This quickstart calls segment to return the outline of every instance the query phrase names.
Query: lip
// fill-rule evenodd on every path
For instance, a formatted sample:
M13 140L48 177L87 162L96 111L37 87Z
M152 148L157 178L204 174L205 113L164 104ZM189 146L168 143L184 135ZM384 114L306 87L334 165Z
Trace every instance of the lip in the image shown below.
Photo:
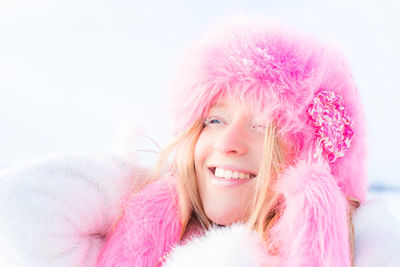
M248 182L252 181L254 178L241 179L229 178L223 178L215 176L209 168L208 171L211 185L223 187L234 187L239 186ZM231 168L227 168L225 169L234 170ZM243 172L246 173L251 173L249 172ZM235 171L238 171L236 168Z

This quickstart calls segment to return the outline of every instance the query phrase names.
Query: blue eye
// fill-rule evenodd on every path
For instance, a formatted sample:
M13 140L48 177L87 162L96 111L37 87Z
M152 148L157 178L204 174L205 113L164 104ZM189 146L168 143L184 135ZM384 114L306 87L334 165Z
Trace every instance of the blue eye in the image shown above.
M224 123L220 120L215 118L208 118L204 121L203 125L205 126L210 125L220 124Z

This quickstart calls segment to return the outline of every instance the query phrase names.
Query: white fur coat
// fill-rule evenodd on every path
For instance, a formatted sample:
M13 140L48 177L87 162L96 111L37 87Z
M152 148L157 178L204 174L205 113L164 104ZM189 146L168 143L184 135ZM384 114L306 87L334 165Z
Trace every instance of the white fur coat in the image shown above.
M0 171L0 266L27 266L31 267L40 266L94 266L96 258L104 242L104 238L109 228L122 208L122 204L127 197L131 188L147 173L145 169L127 162L116 156L106 155L98 156L56 155L38 160L31 163L6 169ZM256 233L248 231L243 225L235 225L231 227L210 230L205 236L193 240L182 246L174 248L164 266L262 266L268 259L263 251L257 250L260 237ZM395 218L388 210L383 201L371 200L361 206L354 215L355 235L355 267L384 266L390 267L400 266L400 226Z

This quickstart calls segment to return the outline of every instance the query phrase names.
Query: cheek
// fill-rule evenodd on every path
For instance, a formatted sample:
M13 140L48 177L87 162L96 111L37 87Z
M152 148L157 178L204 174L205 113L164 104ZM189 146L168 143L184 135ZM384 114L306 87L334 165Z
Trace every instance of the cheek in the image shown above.
M259 138L260 139L249 140L248 145L248 159L250 163L250 167L251 166L255 167L253 169L258 171L261 166L264 152L263 149L264 144L263 139Z
M203 203L207 190L206 180L207 170L207 160L212 152L213 143L209 141L211 140L206 133L202 132L199 137L196 143L194 153L195 175L196 175L197 187L200 197Z
M259 166L260 168L262 161L264 152L263 154L263 143L259 143L254 149L255 156L254 160Z
M210 137L209 139L206 133L205 135L203 131L199 137L196 143L194 153L194 161L196 169L196 171L202 167L207 158L210 154L212 151L212 144L210 141Z

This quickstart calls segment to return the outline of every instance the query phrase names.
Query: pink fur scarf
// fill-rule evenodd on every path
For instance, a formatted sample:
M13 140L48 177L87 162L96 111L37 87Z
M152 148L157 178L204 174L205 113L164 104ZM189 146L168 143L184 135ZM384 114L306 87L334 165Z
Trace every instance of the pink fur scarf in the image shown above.
M348 237L347 212L348 208L346 200L330 173L326 164L321 162L313 163L302 161L294 167L288 169L286 173L280 177L277 191L284 196L284 213L272 229L271 234L272 239L279 248L279 255L273 257L269 255L260 238L250 238L256 246L251 246L257 265L280 266L331 266L340 267L351 266L351 258ZM119 222L110 233L98 259L97 266L154 266L161 265L167 257L167 266L174 266L174 255L179 252L179 238L181 227L177 205L177 199L172 177L167 177L151 184L137 194L132 195Z
M97 266L116 266L120 267L129 266L159 266L164 255L169 252L170 248L179 241L181 226L176 199L176 193L173 186L171 177L167 177L152 183L136 194L133 194L124 210L123 215L113 229L109 233L105 244L98 258Z

